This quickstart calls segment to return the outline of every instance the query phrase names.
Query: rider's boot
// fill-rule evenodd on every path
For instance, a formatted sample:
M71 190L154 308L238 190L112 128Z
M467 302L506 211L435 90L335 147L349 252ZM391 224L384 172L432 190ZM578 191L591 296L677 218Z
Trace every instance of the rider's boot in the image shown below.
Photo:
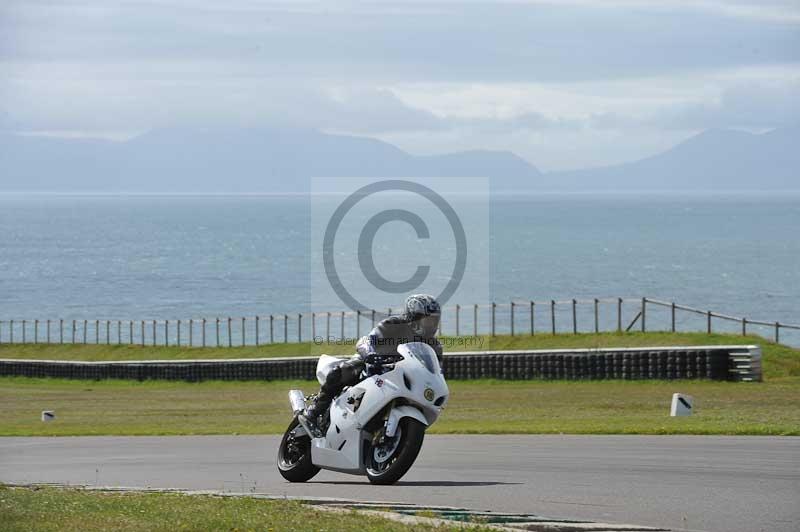
M328 394L321 391L311 405L307 407L305 411L298 415L298 420L303 427L315 438L325 436L319 426L319 419L329 408L332 401Z

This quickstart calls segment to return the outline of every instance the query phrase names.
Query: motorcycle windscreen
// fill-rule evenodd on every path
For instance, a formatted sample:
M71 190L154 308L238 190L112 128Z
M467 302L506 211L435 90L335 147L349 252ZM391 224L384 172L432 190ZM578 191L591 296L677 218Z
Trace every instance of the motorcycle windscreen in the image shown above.
M436 354L432 347L427 344L420 342L412 342L401 345L405 350L404 356L406 353L410 356L418 360L434 375L439 374L441 370Z

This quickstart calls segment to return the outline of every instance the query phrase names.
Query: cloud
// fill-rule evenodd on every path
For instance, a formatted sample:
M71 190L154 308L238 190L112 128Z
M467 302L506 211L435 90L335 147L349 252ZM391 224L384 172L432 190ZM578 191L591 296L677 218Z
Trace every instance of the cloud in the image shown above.
M161 63L190 62L227 63L237 70L245 66L252 75L344 80L528 82L565 81L638 77L688 69L727 68L757 63L800 61L800 34L797 23L781 20L723 16L719 10L697 9L689 2L659 2L648 7L642 2L612 2L613 10L599 2L530 3L439 2L403 4L399 7L319 4L287 4L243 2L195 6L179 3L135 3L109 4L98 2L13 4L5 10L0 60L32 62L99 63ZM226 74L222 72L206 72L209 77ZM743 9L754 4L735 4Z
M792 126L800 124L800 80L785 85L749 83L733 87L724 91L718 101L681 106L658 113L650 120L651 124L667 128L684 129L729 128L764 129Z
M329 2L182 1L105 3L98 0L4 2L0 17L0 103L8 115L0 118L0 128L34 131L121 132L176 126L210 127L288 125L396 139L416 151L474 148L513 149L541 165L584 165L634 157L701 128L714 127L769 128L796 121L800 64L800 7L793 1L636 0L424 1L396 3Z

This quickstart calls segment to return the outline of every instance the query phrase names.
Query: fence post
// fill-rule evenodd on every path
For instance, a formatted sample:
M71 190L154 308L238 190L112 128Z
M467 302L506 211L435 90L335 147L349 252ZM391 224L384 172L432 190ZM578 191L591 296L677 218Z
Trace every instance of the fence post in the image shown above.
M326 342L330 340L330 330L331 314L330 312L326 312L326 331L325 340Z
M129 320L129 344L132 345L133 345L134 341L133 336L133 320Z
M577 322L576 309L577 303L576 299L572 299L572 312L573 330L573 334L577 334Z
M493 338L496 334L496 304L492 301L491 308L491 335Z
M676 329L676 306L674 302L672 302L671 307L671 332L675 333Z
M622 308L623 300L622 298L618 298L617 305L617 332L620 333L622 332Z
M288 343L288 315L284 313L284 343Z
M533 336L535 335L535 303L534 301L530 301L530 335Z
M260 345L260 316L256 315L258 316L255 316L255 345L258 346Z
M201 345L202 347L206 347L206 318L202 318L201 324L202 328L201 333Z
M596 297L594 300L594 316L595 334L599 334L599 301Z
M189 341L188 343L189 347L193 347L193 319L189 319Z
M747 320L746 318L742 318L742 336L746 336L747 334L747 329L746 331L747 324Z
M511 336L514 336L515 333L514 328L514 313L515 305L513 301L511 301L510 308L510 316L511 326L510 330L511 332Z
M120 345L121 343L121 320L118 320L117 323L118 327L117 328L117 345Z
M181 319L177 319L177 346L180 347L181 345Z
M60 344L64 344L63 324L64 319L59 319L59 340Z
M34 344L37 344L38 342L38 329L39 321L37 318L34 322Z
M273 326L274 322L274 316L270 314L269 318L270 322L270 343L274 343L274 330Z
M646 315L646 301L647 301L645 297L642 298L641 311L641 330L642 332L646 332L646 321L645 323Z
M316 319L315 312L312 312L311 315L312 323L311 321L312 329L312 334L311 336L312 342L316 340Z
M49 344L51 340L50 330L50 324L51 320L49 318L47 321L46 330L47 338L46 342Z
M241 321L241 332L242 344L240 345L245 346L246 344L246 330L245 332L246 326L246 318L242 316Z
M372 310L371 311L371 325L373 329L375 326L375 315L376 313L374 309Z
M340 340L344 342L345 336L345 312L341 310L341 324L340 322L341 328L341 336Z
M26 342L26 320L23 319L22 322L22 343L25 344Z
M712 321L711 323L712 318L712 314L710 310L706 312L707 316L707 334L711 335L712 329Z
M555 308L555 300L551 300L551 322L552 334L555 335L556 333L556 329Z
M164 329L165 341L164 345L167 346L169 345L169 320L165 320L164 325Z
M473 314L473 322L474 336L478 336L478 305L474 303Z
M82 343L85 344L87 343L88 320L84 319L83 322L83 330Z
M153 344L152 342L153 347L157 344L157 321L152 319Z
M95 344L99 344L99 320L95 320Z
M456 303L456 311L455 324L456 322L455 329L456 337L460 336L459 335L460 323L460 305Z
M302 343L302 315L300 312L298 315L298 330L297 328L298 334L298 343Z
M72 330L71 339L73 344L77 343L76 342L77 331L77 327L76 320L72 320ZM12 336L13 334L13 328L12 330ZM13 340L13 335L12 338Z
M145 344L145 322L143 319L141 322L141 345L144 346Z
M779 343L780 342L780 338L779 333L780 326L779 322L775 322L775 343Z
M108 320L106 320L106 344L109 345L110 343L110 321Z
M229 316L227 319L227 331L228 343L228 347L232 347L232 318Z
M218 317L215 319L216 321L215 325L216 331L215 330L216 335L216 347L220 347L220 342L219 325L220 321Z
M356 337L360 339L360 322L361 310L357 310L356 313Z

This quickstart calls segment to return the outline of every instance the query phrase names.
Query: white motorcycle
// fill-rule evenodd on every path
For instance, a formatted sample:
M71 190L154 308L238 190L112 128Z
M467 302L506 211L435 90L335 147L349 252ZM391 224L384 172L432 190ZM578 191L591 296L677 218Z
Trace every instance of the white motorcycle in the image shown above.
M345 389L334 400L320 427L324 433L324 437L313 437L298 420L298 414L306 409L306 398L300 390L291 390L288 397L295 417L283 436L278 452L277 463L280 474L289 482L304 482L312 478L322 469L367 476L373 484L392 484L401 478L413 464L421 448L426 428L434 423L447 403L449 391L434 350L425 343L414 342L400 345L395 355L374 357L367 361L379 370L356 385ZM344 359L322 355L317 366L317 378L322 384L330 370Z

